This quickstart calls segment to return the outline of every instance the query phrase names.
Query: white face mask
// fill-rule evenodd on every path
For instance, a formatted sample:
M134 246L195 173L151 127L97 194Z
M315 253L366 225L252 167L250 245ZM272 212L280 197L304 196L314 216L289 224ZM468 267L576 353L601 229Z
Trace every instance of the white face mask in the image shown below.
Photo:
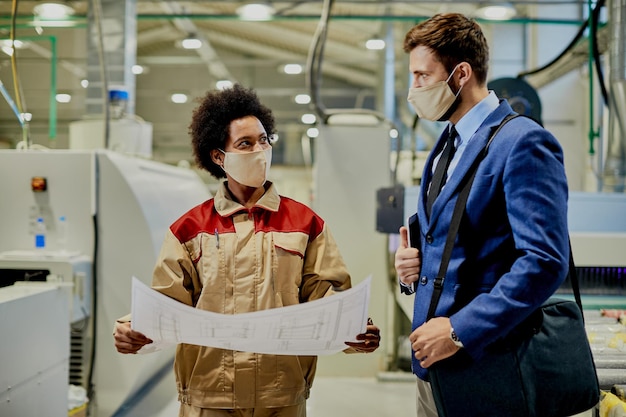
M261 187L266 181L271 164L272 154L272 146L267 149L251 152L227 152L219 150L225 154L223 169L227 174L240 184L256 188Z
M440 81L428 86L415 88L410 88L407 99L414 109L419 117L427 120L436 121L440 120L453 105L461 91L462 85L456 95L452 91L448 83L458 66L458 64L453 70L449 77L444 81Z

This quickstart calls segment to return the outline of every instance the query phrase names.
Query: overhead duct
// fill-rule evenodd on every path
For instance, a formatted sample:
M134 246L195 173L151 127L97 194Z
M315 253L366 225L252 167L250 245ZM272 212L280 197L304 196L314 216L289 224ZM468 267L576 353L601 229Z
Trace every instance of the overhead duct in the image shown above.
M136 0L90 0L88 18L88 39L87 74L89 83L87 88L86 113L82 119L69 123L69 149L108 149L136 156L152 158L152 124L135 115L135 77L131 70L136 63L137 33Z
M589 58L589 40L585 38L578 43L561 56L554 62L550 66L546 67L540 71L525 75L528 73L522 73L517 76L522 77L533 87L538 89L558 79L567 74L571 71L579 68L587 62ZM605 53L608 48L608 31L606 27L598 28L597 35L597 40L599 52L601 54Z
M624 192L625 188L626 168L626 132L624 118L626 114L626 0L610 0L610 19L609 66L610 70L609 79L609 118L607 152L604 167L603 178L605 191Z
M126 112L134 115L135 103L135 78L132 72L132 67L136 62L136 45L137 31L136 0L91 0L88 16L88 41L87 73L89 84L87 90L87 96L86 107L88 115L100 115L105 113L108 99L104 91L112 86L118 87L123 86L129 95L126 107Z

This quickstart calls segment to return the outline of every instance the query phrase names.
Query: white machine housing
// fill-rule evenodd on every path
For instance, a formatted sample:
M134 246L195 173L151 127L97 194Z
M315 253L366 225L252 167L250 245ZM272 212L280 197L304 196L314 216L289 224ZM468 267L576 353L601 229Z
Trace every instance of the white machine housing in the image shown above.
M93 389L90 415L98 417L130 415L143 417L142 411L135 410L129 405L137 402L136 395L152 395L149 402L156 407L167 404L175 397L171 368L173 350L146 355L123 355L116 352L113 346L112 330L116 319L130 312L131 277L136 276L148 285L163 238L170 224L185 212L210 197L209 189L193 171L106 150L85 150L25 151L1 150L0 166L3 171L0 181L0 209L0 280L4 271L15 269L51 271L46 280L72 283L74 307L89 314L67 319L65 325L72 330L71 383ZM33 226L37 217L44 217L47 231L47 246L43 250L34 248ZM30 358L38 352L36 345L22 345L15 354ZM46 191L34 192L30 187L34 177L44 178L47 184ZM172 377L161 392L150 393L151 384L156 384L166 376ZM67 238L62 240L59 219L63 215L67 220ZM46 312L31 310L34 318ZM58 337L67 341L68 335L59 333ZM90 360L94 348L94 362Z
M152 138L153 124L137 118L129 116L123 118L111 119L109 122L109 142L107 145L104 133L105 129L104 119L100 117L88 118L81 120L75 121L69 124L69 148L77 150L107 149L126 154L139 157L148 158L152 158Z
M3 341L0 345L0 387L0 416L62 416L68 414L68 369L70 356L67 296L61 286L42 283L30 283L30 285L13 285L0 288L0 328Z

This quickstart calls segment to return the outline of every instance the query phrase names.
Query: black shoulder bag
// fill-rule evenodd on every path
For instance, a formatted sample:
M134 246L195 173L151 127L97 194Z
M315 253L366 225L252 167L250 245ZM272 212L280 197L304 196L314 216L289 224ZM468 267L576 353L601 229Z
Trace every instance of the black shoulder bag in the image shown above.
M570 416L591 409L599 402L600 392L596 371L584 325L581 300L575 266L570 248L569 274L576 302L554 298L549 299L506 337L489 347L480 361L474 361L462 348L453 356L437 363L429 368L430 381L439 417L561 417ZM443 281L469 193L478 165L487 153L489 145L502 126L517 115L508 115L491 136L481 156L468 173L455 207L437 279ZM441 288L436 287L431 300L428 319L432 317L441 294Z

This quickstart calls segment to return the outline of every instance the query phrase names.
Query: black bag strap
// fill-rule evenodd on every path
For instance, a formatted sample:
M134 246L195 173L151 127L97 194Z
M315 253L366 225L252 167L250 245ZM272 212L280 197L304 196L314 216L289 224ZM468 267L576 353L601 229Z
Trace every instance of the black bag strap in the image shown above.
M578 278L576 267L574 262L573 255L571 247L571 241L570 239L569 268L568 273L568 277L570 281L576 304L577 304L583 314L583 309ZM583 318L584 321L584 315Z
M458 232L472 183L475 177L479 163L484 159L488 152L489 147L494 138L504 125L514 118L521 116L520 114L510 114L505 117L497 128L492 133L485 147L479 156L474 162L467 174L462 185L461 191L455 205L441 261L439 270L434 282L434 288L427 316L427 320L433 317L442 292L445 278L456 236ZM579 289L578 279L574 263L570 244L570 249L569 270L568 275L570 279L576 302L582 313L582 304Z

